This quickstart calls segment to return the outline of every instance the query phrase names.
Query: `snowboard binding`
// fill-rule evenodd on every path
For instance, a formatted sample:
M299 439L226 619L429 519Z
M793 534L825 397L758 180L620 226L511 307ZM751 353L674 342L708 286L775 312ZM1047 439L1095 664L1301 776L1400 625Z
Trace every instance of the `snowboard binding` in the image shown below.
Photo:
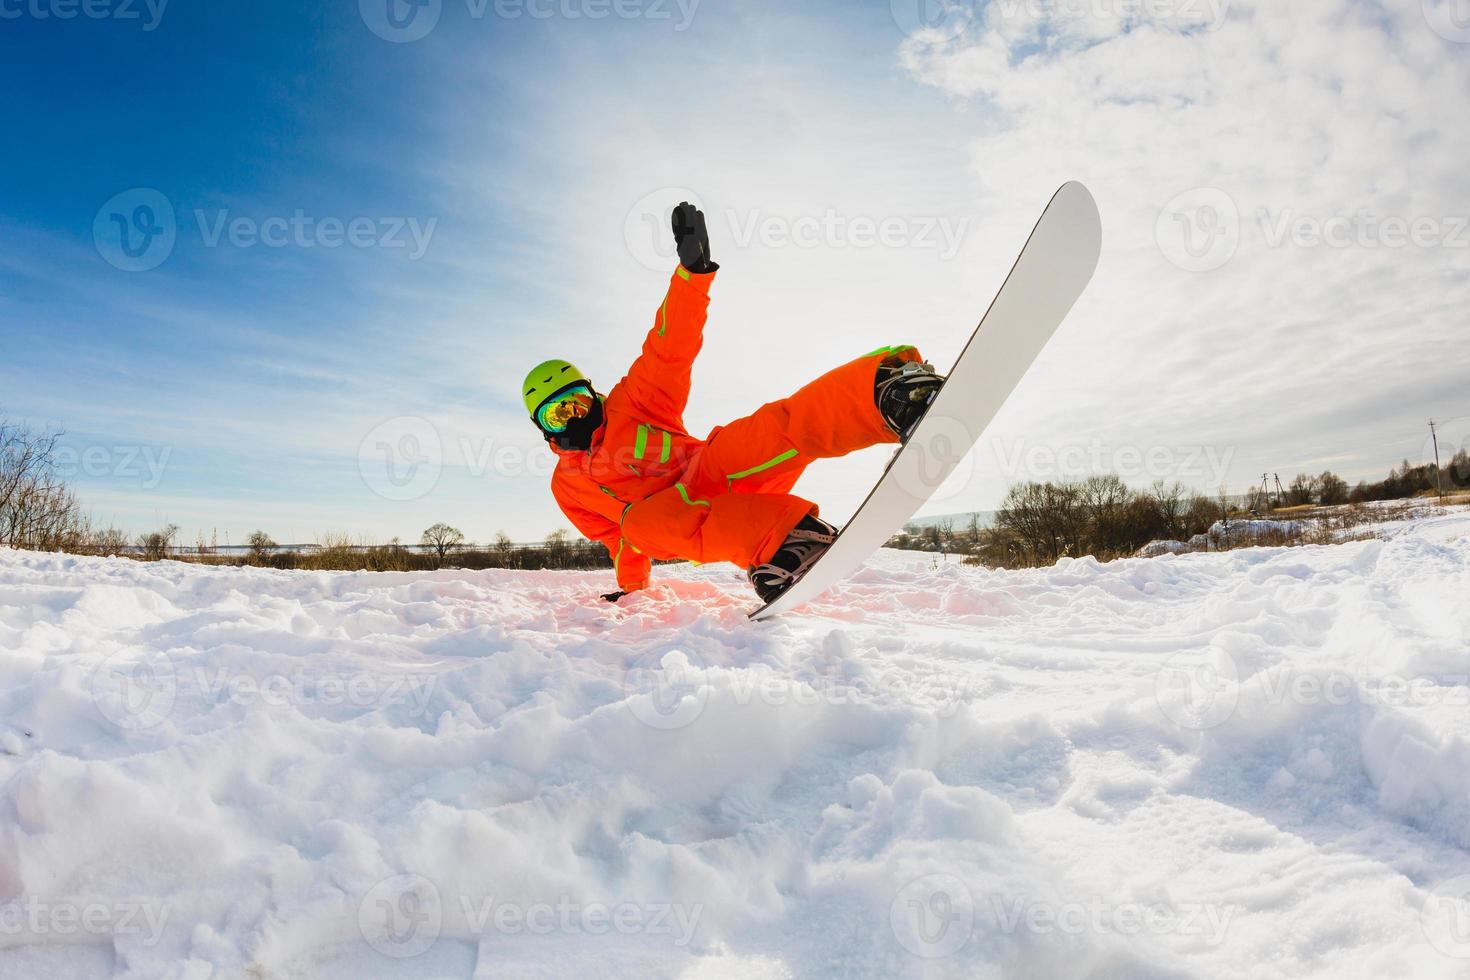
M937 374L931 364L892 357L884 361L878 368L875 385L875 401L884 420L901 441L906 443L945 382L945 378Z
M770 603L794 585L834 542L839 529L814 516L807 515L793 528L782 545L769 562L749 569L748 578L762 602Z

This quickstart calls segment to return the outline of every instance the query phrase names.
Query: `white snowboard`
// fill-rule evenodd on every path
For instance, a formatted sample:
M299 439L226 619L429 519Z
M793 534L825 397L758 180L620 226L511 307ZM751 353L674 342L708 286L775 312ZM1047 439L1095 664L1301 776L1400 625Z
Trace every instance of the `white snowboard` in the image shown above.
M951 371L946 382L908 442L898 450L875 487L831 547L805 575L783 595L750 615L756 621L784 613L813 599L855 571L921 508L968 454L1088 284L1100 258L1101 221L1094 199L1080 182L1064 184L1048 205L1009 275Z

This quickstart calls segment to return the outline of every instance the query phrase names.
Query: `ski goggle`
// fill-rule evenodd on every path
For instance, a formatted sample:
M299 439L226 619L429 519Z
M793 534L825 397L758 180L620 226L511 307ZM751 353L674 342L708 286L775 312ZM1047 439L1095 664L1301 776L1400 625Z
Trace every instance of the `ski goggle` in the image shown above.
M538 426L548 433L560 433L565 431L572 421L587 417L591 414L597 396L587 384L578 383L558 392L542 403L535 412L534 419Z

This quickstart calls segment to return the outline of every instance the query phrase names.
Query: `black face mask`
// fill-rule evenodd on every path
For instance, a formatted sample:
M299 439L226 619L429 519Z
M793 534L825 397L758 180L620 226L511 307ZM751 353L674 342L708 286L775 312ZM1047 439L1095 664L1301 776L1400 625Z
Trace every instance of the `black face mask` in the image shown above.
M591 446L593 435L603 426L604 418L601 396L594 400L590 414L586 418L573 419L564 431L557 433L548 433L543 430L543 435L547 441L565 451L588 451Z

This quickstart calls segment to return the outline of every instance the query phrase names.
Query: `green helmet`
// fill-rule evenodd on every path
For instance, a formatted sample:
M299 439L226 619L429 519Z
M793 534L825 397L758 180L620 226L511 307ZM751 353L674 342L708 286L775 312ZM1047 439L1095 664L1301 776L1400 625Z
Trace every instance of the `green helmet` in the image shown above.
M536 410L547 397L570 384L583 381L590 386L590 380L577 368L569 362L559 359L553 359L544 362L532 369L528 374L523 385L523 398L528 414L534 417Z

